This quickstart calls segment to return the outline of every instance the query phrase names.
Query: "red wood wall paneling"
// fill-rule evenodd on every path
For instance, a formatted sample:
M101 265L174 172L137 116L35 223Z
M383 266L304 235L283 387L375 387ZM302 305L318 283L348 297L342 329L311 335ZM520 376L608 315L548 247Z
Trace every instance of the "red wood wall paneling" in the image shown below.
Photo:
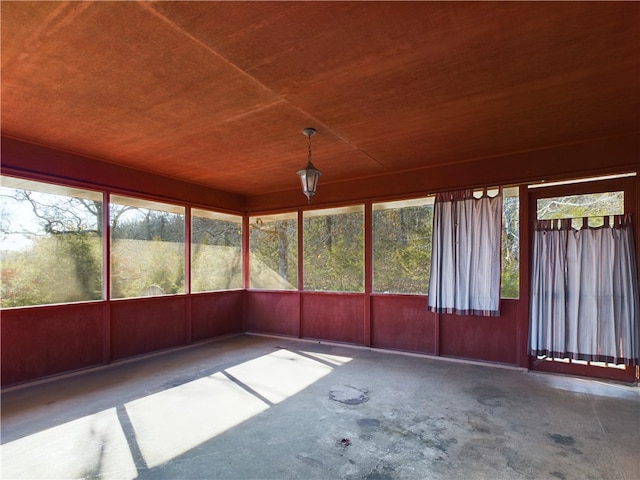
M424 297L314 292L235 291L2 310L2 386L10 385L206 339L225 334L246 331L366 345L369 331L373 347L527 366L529 250L526 193L522 193L521 218L521 278L523 299L503 300L500 318L427 314ZM548 151L531 152L469 163L464 169L436 168L359 180L346 189L339 183L321 186L330 198L325 204L336 204L351 199L365 199L429 193L447 186L458 188L497 183L517 183L543 179L549 180L637 169L637 135L559 147ZM283 192L248 199L133 171L95 160L2 138L3 171L38 180L48 179L80 186L101 186L182 201L192 204L242 212L246 205L249 211L286 210L292 205L299 206L299 191ZM323 202L320 194L315 209ZM640 208L640 200L636 200L635 209ZM636 222L636 232L640 231L640 222Z
M46 179L47 177L77 184L98 187L110 188L117 192L167 198L202 206L239 212L244 208L244 196L218 191L198 185L116 165L110 163L25 142L2 136L1 148L3 173L14 173L29 176L35 179Z
M576 144L556 146L546 149L511 154L497 157L475 159L452 165L442 165L380 175L344 182L320 183L313 199L314 208L358 202L364 199L389 198L404 198L442 191L489 186L526 184L530 182L564 180L611 173L634 171L638 170L639 135L634 134L613 138L604 138ZM266 211L307 208L299 189L290 190L248 197L246 207L249 212L256 214Z
M123 300L111 302L111 349L112 359L115 360L186 344L186 296L165 296Z
M272 291L268 292L256 291L246 291L245 329L250 332L299 337L300 335L300 296L299 292L283 291Z
M636 373L636 367L631 367L627 366L625 369L611 368L605 368L600 366L590 365L584 365L573 363L569 364L561 361L552 361L541 359L534 357L529 357L531 370L552 373L571 375L578 375L588 377L605 379L631 383L635 381Z
M501 300L501 315L497 317L463 316L444 314L440 315L440 355L445 356L482 360L508 364L517 364L517 300Z
M427 311L427 296L389 295L373 295L371 299L372 309L371 317L372 347L377 348L393 349L428 354L437 354L437 332L436 328L437 316Z
M243 332L243 303L244 291L230 291L228 292L200 293L190 296L191 306L191 338L193 342L230 334Z
M2 311L1 332L2 385L8 385L101 364L103 360L103 303L84 303L14 309L6 309Z
M302 292L301 319L301 337L305 338L318 339L362 345L364 344L364 294L358 294L307 292Z

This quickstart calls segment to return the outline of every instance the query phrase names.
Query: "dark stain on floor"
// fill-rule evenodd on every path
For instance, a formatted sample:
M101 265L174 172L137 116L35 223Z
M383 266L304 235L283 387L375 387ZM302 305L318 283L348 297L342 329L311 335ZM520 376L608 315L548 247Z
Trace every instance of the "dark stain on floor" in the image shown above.
M473 394L476 395L477 400L480 404L491 407L498 407L503 406L504 400L507 398L504 392L498 388L492 386L486 385L481 385L473 388Z
M358 427L365 428L376 428L380 426L380 420L372 418L364 418L357 420Z
M551 439L556 443L565 446L571 446L575 445L576 441L575 440L572 436L566 436L558 434L548 434Z

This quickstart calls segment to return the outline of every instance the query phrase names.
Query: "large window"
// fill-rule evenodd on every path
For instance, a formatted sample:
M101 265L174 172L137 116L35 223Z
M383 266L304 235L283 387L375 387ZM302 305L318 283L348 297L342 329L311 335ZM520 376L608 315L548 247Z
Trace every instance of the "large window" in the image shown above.
M184 293L185 252L184 241L184 207L113 195L110 199L111 257L111 298L122 298Z
M304 262L303 266L304 290L352 292L362 292L364 288L364 233L363 229L364 207L359 206L311 211L304 212L303 251Z
M0 254L2 286L1 307L14 307L71 302L98 300L102 299L102 218L103 206L101 193L2 176L0 227L2 246Z
M537 199L536 207L537 219L542 220L572 218L572 227L576 229L581 229L583 221L582 218L587 218L589 227L599 227L603 225L603 216L616 215L624 214L624 191L609 192L585 194L561 196Z
M501 298L518 298L519 294L519 187L509 187L503 189L502 232Z
M111 299L186 293L185 262L190 261L190 292L203 292L242 288L242 216L191 208L191 259L185 258L185 207L112 194L109 207L110 253L103 254L103 193L2 176L2 210L0 218L2 277L1 307L12 307L103 299L103 256L110 259L110 287ZM296 290L300 282L298 242L302 235L303 289L310 291L364 292L364 205L305 211L301 233L298 224L298 212L249 217L249 289ZM433 213L433 196L419 199L374 203L372 209L372 292L426 295L429 283ZM517 298L519 282L519 218L518 187L503 189L502 297ZM555 218L559 215L581 216L595 214L591 195L543 199L539 205L540 218ZM621 191L598 197L598 204L616 205L619 211L623 202Z
M426 294L428 289L431 255L432 230L434 197L412 200L373 204L373 291L381 293Z
M632 188L632 183L621 179L587 179L578 181L530 187L530 201L534 210L531 215L536 222L532 260L532 328L530 334L530 353L553 364L584 365L625 369L625 363L632 364L636 357L637 314L633 307L634 297L637 306L637 288L634 284L635 259L627 254L632 251L632 228L625 218L625 192Z
M380 293L427 294L431 263L433 208L434 196L420 199L373 204L373 292ZM519 289L519 206L518 187L503 188L502 247L502 263L501 294L502 298L517 298ZM489 190L489 195L493 196L497 194L497 189ZM478 190L474 195L481 196L483 190Z
M270 289L293 290L297 289L298 275L298 264L297 215L295 212L281 215L272 215L250 218L250 257L249 261L250 275L250 288L259 289Z
M192 218L191 281L192 291L197 292L221 290L242 288L242 217L197 209L191 209Z

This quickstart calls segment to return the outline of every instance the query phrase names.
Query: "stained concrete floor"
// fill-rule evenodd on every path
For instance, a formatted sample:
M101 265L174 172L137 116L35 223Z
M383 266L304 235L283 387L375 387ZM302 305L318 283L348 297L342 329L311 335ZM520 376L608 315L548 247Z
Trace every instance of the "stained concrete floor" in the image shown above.
M294 340L251 336L239 336L110 366L32 386L5 390L2 394L2 478L207 479L510 479L640 479L640 392L639 388L594 381Z

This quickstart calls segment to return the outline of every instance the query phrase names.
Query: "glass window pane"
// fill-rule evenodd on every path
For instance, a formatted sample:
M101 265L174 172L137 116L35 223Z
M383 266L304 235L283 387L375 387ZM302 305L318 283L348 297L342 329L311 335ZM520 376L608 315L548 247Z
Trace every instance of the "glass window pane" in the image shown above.
M591 217L588 222L590 227L598 227L603 225L603 216L616 215L624 213L624 191L610 192L542 198L537 200L537 219L541 220L571 218L573 219L572 224L573 228L578 229L582 228L582 217Z
M519 298L519 187L503 188L502 238L502 260L501 283L501 298Z
M213 291L242 288L242 217L234 215L229 215L204 210L192 209L191 288L193 292Z
M273 215L250 218L250 257L249 261L250 275L250 288L258 289L297 290L298 272L297 213L290 213L281 215Z
M424 294L428 292L431 256L432 230L434 196L415 200L373 204L373 291L381 293Z
M351 207L304 212L304 219L303 242L304 248L303 255L304 289L321 291L364 292L364 236L363 232L364 206Z
M113 195L110 200L111 256L111 298L123 298L158 295L184 293L184 264L185 258L184 249L184 207Z
M102 219L103 205L101 193L2 176L0 226L2 245L0 253L1 269L1 307L13 307L96 300L102 299Z

